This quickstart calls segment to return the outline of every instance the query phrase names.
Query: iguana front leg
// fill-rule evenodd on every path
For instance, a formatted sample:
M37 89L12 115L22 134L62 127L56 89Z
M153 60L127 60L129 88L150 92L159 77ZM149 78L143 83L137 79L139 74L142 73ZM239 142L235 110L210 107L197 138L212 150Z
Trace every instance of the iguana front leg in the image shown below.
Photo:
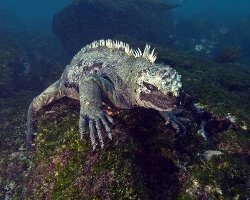
M112 118L107 115L103 110L102 102L104 97L103 84L102 78L94 75L90 75L92 76L84 77L79 83L80 105L81 106L80 111L79 129L80 133L80 139L82 139L84 134L88 126L93 150L95 150L97 145L97 136L102 148L104 147L104 141L102 133L102 127L104 127L104 130L108 133L108 137L112 140L112 133L109 127L109 123L113 123Z
M176 133L180 133L182 129L184 135L186 132L186 127L181 123L184 122L188 122L192 121L187 118L179 117L176 116L182 113L183 111L183 109L175 109L177 110L170 111L160 112L161 116L165 119L166 122L165 123L166 125L171 124L173 128L178 132Z

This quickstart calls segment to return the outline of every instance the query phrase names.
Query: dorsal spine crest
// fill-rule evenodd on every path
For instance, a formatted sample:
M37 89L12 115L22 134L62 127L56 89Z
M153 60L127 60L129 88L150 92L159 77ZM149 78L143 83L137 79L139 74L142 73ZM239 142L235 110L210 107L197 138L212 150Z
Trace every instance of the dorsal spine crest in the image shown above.
M99 47L106 47L110 49L117 49L121 50L126 53L126 54L135 58L137 58L141 57L146 59L152 63L153 65L157 58L156 54L155 53L154 54L155 50L154 48L151 52L150 47L150 45L146 44L146 46L143 52L138 48L139 49L135 50L128 44L121 41L113 40L109 39L105 40L104 39L96 41L95 41L88 45L81 50L86 51L91 49L95 49Z

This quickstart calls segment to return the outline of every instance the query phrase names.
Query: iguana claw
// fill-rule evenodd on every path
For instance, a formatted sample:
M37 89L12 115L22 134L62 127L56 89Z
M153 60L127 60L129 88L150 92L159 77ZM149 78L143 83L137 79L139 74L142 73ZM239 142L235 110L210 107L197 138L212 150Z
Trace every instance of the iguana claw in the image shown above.
M97 137L99 141L102 149L104 148L104 141L102 132L102 128L103 126L104 130L108 135L109 139L113 140L112 139L112 133L108 123L113 123L113 119L107 115L107 114L100 110L93 110L87 115L82 114L81 113L79 122L80 138L82 141L83 137L83 136L86 131L87 127L89 128L89 132L91 141L91 144L94 151L96 148L98 143L97 142Z
M167 125L169 124L175 129L177 133L181 133L181 131L183 135L184 134L186 133L186 127L180 122L190 122L191 120L187 118L181 117L179 117L175 116L180 114L185 110L181 109L177 109L172 111L166 112L162 112L160 113L162 117L166 120L165 124Z

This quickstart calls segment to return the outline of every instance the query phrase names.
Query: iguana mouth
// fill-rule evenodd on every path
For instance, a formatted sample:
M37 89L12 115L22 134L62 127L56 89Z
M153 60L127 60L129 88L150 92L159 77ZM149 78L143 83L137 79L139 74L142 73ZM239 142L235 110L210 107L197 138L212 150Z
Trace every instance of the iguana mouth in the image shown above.
M179 98L171 95L165 95L161 93L149 93L149 94L141 92L140 97L140 98L142 101L146 101L151 103L155 106L161 109L165 109L170 110L170 109L172 110L176 108L179 103Z

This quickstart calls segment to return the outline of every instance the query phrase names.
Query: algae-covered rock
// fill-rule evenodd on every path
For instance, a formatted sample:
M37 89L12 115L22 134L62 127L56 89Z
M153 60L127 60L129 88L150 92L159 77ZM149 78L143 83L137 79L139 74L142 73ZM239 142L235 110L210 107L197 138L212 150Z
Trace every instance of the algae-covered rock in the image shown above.
M26 109L30 100L35 94L34 92L26 91L19 91L19 93L14 96L2 98L0 98L0 199L23 199L25 192L25 185L28 173L32 166L32 162L29 158L31 153L24 148L25 138L25 131Z
M64 99L63 101L57 103L51 108L43 113L47 113L45 116L41 115L39 119L39 126L38 135L36 141L36 151L34 156L36 164L29 177L27 196L32 197L55 199L61 199L65 198L70 199L164 199L168 197L174 197L178 191L177 176L178 168L176 165L175 153L170 151L174 146L175 139L173 130L167 130L160 116L155 111L146 111L143 109L138 109L131 111L117 111L112 114L116 121L113 130L114 136L113 141L108 141L106 136L106 145L104 150L99 149L93 153L87 132L84 140L80 143L78 131L79 105L75 101L65 107L65 103L69 100Z
M214 157L209 161L197 163L189 166L187 170L183 170L183 184L185 192L179 194L179 199L242 199L246 199L249 195L248 187L249 173L249 166L246 161L240 157L233 156L227 155L222 155L224 156Z
M128 36L147 41L151 41L163 44L169 43L171 39L168 36L172 34L174 28L172 17L169 10L177 6L169 3L158 0L157 1L147 0L133 0L129 1L123 0L115 0L117 1L107 0L104 1L100 0L75 0L71 4L55 15L53 23L53 30L61 39L67 50L72 54L76 53L81 48L88 43L102 38L105 39L113 38L117 35L123 34Z
M20 59L20 55L18 52L17 48L14 43L8 35L9 34L5 32L0 29L0 97L4 96L8 96L15 87L18 80L17 79L17 73L21 71Z
M28 198L49 199L155 199L185 199L189 197L193 199L211 199L244 198L248 196L247 186L249 167L245 155L248 142L246 141L242 151L233 151L222 149L220 144L213 141L220 134L220 140L229 145L233 141L222 139L231 131L238 131L227 126L225 130L217 129L207 133L207 142L198 132L202 120L208 124L215 119L206 113L198 114L193 106L192 101L189 97L183 97L186 110L182 116L191 118L193 123L187 124L187 133L183 135L178 134L169 126L164 125L164 121L156 111L139 108L131 110L115 110L108 107L104 109L115 119L115 124L112 128L114 135L113 141L109 141L107 136L104 150L100 148L93 152L87 132L84 139L80 142L78 130L79 102L66 99L62 99L42 111L38 120L38 134L35 141L36 146L32 159L34 165L29 173L26 186L27 190L25 194ZM203 155L205 151L212 148L222 150L224 154L206 161Z

